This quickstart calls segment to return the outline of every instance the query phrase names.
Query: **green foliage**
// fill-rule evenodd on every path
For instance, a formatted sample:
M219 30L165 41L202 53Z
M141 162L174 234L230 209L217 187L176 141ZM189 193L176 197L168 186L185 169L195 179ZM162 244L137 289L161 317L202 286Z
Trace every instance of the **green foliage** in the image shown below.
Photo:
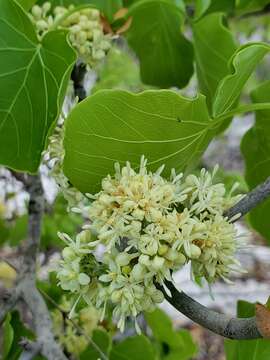
M138 92L143 90L148 87L142 84L140 77L140 72L139 67L134 57L127 51L119 47L114 46L109 52L107 56L106 61L100 68L98 72L99 77L97 82L94 86L91 92L93 94L99 90L108 89L120 89Z
M200 89L206 97L210 112L217 87L221 79L225 77L228 73L228 62L236 49L236 45L231 33L224 23L224 18L222 14L215 13L206 16L193 24L193 32L195 56L197 75L199 83Z
M155 360L155 353L153 348L148 338L143 335L138 336L130 337L123 341L113 346L110 355L110 360L140 360L144 359L151 360Z
M260 339L256 340L225 340L225 344L226 360L268 360L270 357L270 341L267 339ZM255 312L255 305L245 301L240 301L242 302L238 302L237 310L238 316L243 318L247 317L254 316Z
M180 9L175 5L173 0L140 0L131 7L128 15L132 17L132 22L130 28L127 33L127 38L130 45L136 53L140 61L141 78L144 83L165 88L173 86L177 86L180 88L186 86L193 72L193 52L192 45L184 36L181 32L181 28L183 23L183 15Z
M105 331L101 329L97 329L93 331L92 340L102 351L104 354L108 356L111 348L111 339L108 333ZM90 360L88 359L95 360L99 360L100 358L100 354L93 345L89 344L89 345L85 351L80 355L80 360Z
M237 9L239 13L246 13L253 12L261 10L267 5L269 5L269 0L236 0L236 9Z
M171 320L163 311L157 308L151 313L145 313L146 320L148 324L152 331L154 339L157 341L157 347L159 350L160 359L169 360L188 360L197 354L198 349L191 336L189 332L185 330L175 331L173 328Z
M10 323L11 318L11 314L9 312L6 316L6 317L3 324L3 346L2 355L3 359L6 359L11 348L14 337L14 332L12 327Z
M266 179L270 174L270 124L269 120L270 116L270 110L262 110L256 112L256 123L245 135L242 140L241 149L245 159L246 167L246 180L251 190ZM268 220L268 216L270 209L270 200L268 199L249 213L249 218L252 226L259 232L270 242L270 224ZM270 81L266 81L252 92L251 96L254 103L266 102L270 102Z
M18 344L23 337L32 340L34 339L34 335L31 330L30 330L25 326L20 318L20 315L18 311L12 311L7 315L3 325L3 355L2 360L15 360L19 359L20 355L22 352L22 347Z
M36 0L17 0L18 3L27 11L31 9L32 7L36 2Z
M260 43L251 43L240 47L235 53L232 58L230 62L230 74L229 74L221 80L217 89L213 103L213 115L216 116L230 110L240 96L243 87L250 76L258 64L266 54L270 51L270 47L268 44Z
M216 12L231 12L234 10L235 0L195 0L195 18L199 18L203 15Z
M15 169L24 171L35 172L39 166L41 154L44 148L48 131L57 118L59 114L65 93L72 66L75 60L75 54L66 40L66 31L51 31L39 42L36 36L34 28L28 16L18 4L12 0L1 0L0 5L1 18L0 25L1 38L0 43L0 83L0 163Z
M129 160L136 168L143 154L149 160L148 168L156 170L159 166L166 164L165 174L169 174L171 168L175 167L177 171L181 171L199 157L209 142L213 133L211 129L212 123L209 118L204 96L199 96L193 100L180 96L175 92L167 90L153 91L146 91L136 95L122 90L109 90L98 92L81 103L73 109L66 122L66 132L64 144L66 155L64 161L64 172L74 186L83 192L94 192L99 190L101 178L114 171L114 164L117 160L122 164Z
M46 213L43 219L41 238L41 246L46 249L51 248L62 248L65 244L58 238L57 233L60 231L71 235L71 236L77 232L81 226L83 222L82 216L72 212L67 213L67 203L63 196L59 195L56 199L52 207L48 213Z

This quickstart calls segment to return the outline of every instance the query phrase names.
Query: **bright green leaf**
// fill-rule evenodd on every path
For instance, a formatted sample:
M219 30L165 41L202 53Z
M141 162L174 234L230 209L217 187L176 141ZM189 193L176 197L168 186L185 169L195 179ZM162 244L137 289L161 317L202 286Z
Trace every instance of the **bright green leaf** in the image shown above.
M93 341L96 345L103 353L104 354L108 356L111 346L111 339L109 335L106 331L100 329L96 329L93 333L92 338ZM89 344L87 348L80 356L80 360L98 360L101 358L100 353L92 346L94 345Z
M151 360L155 360L155 352L153 347L147 337L140 335L141 336L130 337L118 344L113 347L110 356L110 360L140 360L144 359Z
M37 0L17 0L17 1L24 9L28 11L29 10L31 9L34 4L35 4Z
M105 90L96 93L76 106L70 114L66 122L66 128L64 144L66 155L64 161L64 172L74 186L84 192L94 192L99 190L101 179L110 173L114 173L114 163L118 161L122 165L129 160L133 166L138 167L140 162L140 158L143 154L148 160L149 168L153 170L166 163L165 176L169 174L172 167L180 171L197 159L205 149L213 134L210 130L212 123L209 117L204 97L200 95L194 99L185 98L170 90L146 91L139 94L134 94L120 90Z
M180 9L175 5L173 0L140 0L133 5L130 9L129 14L132 18L132 22L127 34L127 38L130 45L136 53L140 61L140 68L142 81L147 84L162 87L167 87L176 86L180 88L186 86L193 72L193 51L191 43L182 35L181 28L183 21L183 15Z
M11 314L9 312L6 316L6 317L3 324L3 354L2 352L3 359L6 359L9 352L11 348L14 337L14 332L12 327L10 323L11 318Z
M0 31L1 35L0 46L0 163L15 169L24 171L35 172L39 165L42 152L44 148L48 131L58 117L72 67L76 58L75 53L69 45L66 38L66 31L55 31L47 33L41 43L37 39L33 25L27 15L19 5L12 0L0 0Z
M211 0L196 0L195 5L195 18L197 19L201 17L207 10L209 7L211 3Z
M246 169L245 175L247 183L251 189L264 181L270 174L270 110L262 110L256 112L256 123L245 135L242 140L241 149L245 159ZM270 224L268 220L268 215L270 211L270 200L268 199L249 213L249 218L252 226L259 232L270 242ZM263 102L270 102L270 81L266 81L252 92L252 101L256 103Z
M217 89L214 100L213 105L213 115L216 116L230 110L234 103L236 102L240 95L243 87L250 76L258 64L262 59L270 50L270 45L263 43L252 43L242 46L236 51L231 60L230 65L230 69L231 73L221 80Z
M187 330L183 330L177 331L173 329L172 322L170 318L160 309L156 308L153 312L149 313L145 313L145 317L148 325L151 328L154 339L160 343L161 354L161 358L165 360L188 360L197 353L197 347L192 338L190 334ZM163 353L164 344L167 352Z
M269 0L236 0L236 8L240 14L248 13L257 11L262 10L267 5L269 5Z
M193 24L194 47L196 66L200 89L206 97L209 108L210 110L219 81L227 75L229 70L228 66L228 62L236 49L236 45L232 35L228 28L224 24L223 14L215 13L206 16Z

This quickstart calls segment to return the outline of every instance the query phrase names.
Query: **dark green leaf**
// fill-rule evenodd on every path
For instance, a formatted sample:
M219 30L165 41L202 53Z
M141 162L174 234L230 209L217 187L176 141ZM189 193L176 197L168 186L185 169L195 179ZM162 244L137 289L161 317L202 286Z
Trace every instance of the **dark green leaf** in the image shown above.
M193 51L191 43L181 34L181 28L183 21L183 16L181 10L175 5L173 0L142 0L135 3L130 9L129 14L132 18L132 23L127 33L128 42L136 53L140 61L141 79L147 84L162 87L167 87L176 86L180 88L184 87L188 82L193 72Z
M217 12L221 12L228 13L233 11L234 7L235 0L196 0L195 11L195 18L197 19L201 17L203 15L212 13ZM210 30L209 33L210 35Z
M153 170L166 163L164 175L168 175L173 167L178 171L183 170L187 164L190 164L201 155L213 135L210 130L212 123L208 116L207 107L203 96L193 99L185 98L170 90L146 91L139 94L134 94L120 90L107 90L98 92L75 107L67 119L64 145L66 154L64 161L64 172L74 186L83 192L94 192L99 190L101 179L109 173L114 173L114 162L119 161L122 165L129 160L133 166L138 167L140 162L140 158L143 154L149 161L149 168Z
M250 189L254 188L257 185L265 180L270 174L270 110L262 110L256 112L256 123L245 135L242 140L241 149L245 159L246 169L245 176ZM268 199L249 213L249 218L252 226L259 232L270 242L270 223L268 220L268 215L270 211L270 200ZM252 101L256 103L263 102L270 102L270 81L266 81L252 92Z
M93 333L92 339L93 341L99 348L104 354L108 356L111 346L111 339L109 335L106 331L100 329L96 329ZM94 346L89 344L87 348L80 356L80 360L98 360L101 358L100 353L93 347Z
M130 337L118 344L113 346L110 356L110 360L140 360L144 359L151 360L155 360L155 354L154 349L151 344L149 340L143 335L139 335L141 336Z
M174 331L171 320L162 310L157 308L154 312L149 313L145 313L146 320L153 333L153 337L160 343L161 354L161 358L165 360L188 360L197 353L197 347L192 338L189 332L186 330Z
M234 103L236 102L240 95L244 85L258 64L262 59L270 50L270 45L263 43L251 43L240 47L235 53L232 58L230 62L230 71L231 73L221 80L217 89L214 100L213 105L213 115L216 116L230 110Z
M53 31L46 34L41 43L37 39L34 28L28 16L20 6L12 0L0 0L0 31L1 35L0 46L0 163L15 169L24 171L35 172L39 166L41 155L45 145L47 134L59 114L70 74L75 58L75 53L69 45L66 38L66 31Z
M236 49L236 45L231 33L224 23L224 18L222 14L215 13L206 16L194 23L193 27L194 43L195 57L197 73L200 89L206 97L209 108L211 110L214 97L217 87L221 79L227 75L229 71L228 62Z

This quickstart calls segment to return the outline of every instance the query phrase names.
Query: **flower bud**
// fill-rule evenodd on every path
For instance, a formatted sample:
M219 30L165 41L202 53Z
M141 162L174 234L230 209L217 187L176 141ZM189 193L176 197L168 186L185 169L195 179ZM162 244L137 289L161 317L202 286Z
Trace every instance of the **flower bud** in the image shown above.
M124 252L120 253L116 256L116 263L120 266L124 266L128 265L131 259L131 257L128 253Z
M80 273L78 277L79 284L82 285L88 285L90 282L90 278L87 274L83 273Z
M65 247L62 251L62 255L64 259L68 261L68 260L72 261L70 260L75 260L73 259L77 256L76 255L73 249L69 247Z
M199 257L201 255L201 251L199 247L193 244L191 244L190 249L191 258L195 259Z
M34 5L32 9L32 13L33 15L36 19L40 19L42 16L42 8L40 6L36 5Z

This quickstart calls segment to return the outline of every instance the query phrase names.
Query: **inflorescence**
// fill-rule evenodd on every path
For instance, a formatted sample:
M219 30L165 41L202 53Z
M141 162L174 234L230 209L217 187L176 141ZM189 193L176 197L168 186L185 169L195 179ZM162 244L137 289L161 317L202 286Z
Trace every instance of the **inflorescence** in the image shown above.
M115 175L102 179L102 189L99 193L89 196L93 201L87 209L90 222L74 241L66 234L58 235L66 242L57 276L61 287L77 296L77 301L82 298L89 304L102 309L103 316L109 303L113 305L113 315L120 330L124 330L126 318L132 316L135 320L135 327L139 330L135 317L143 311L151 311L164 299L163 294L158 288L163 285L165 280L173 281L172 273L190 263L194 279L205 278L209 284L220 278L229 281L228 277L232 271L243 271L235 255L238 247L237 232L233 223L223 215L225 211L239 201L240 197L231 195L235 187L227 194L223 183L213 184L216 168L211 174L203 168L199 176L189 175L184 178L182 174L177 175L173 169L169 181L162 176L163 166L153 173L146 170L147 161L142 157L138 171L134 170L129 163L121 169L119 164L115 164ZM101 244L105 250L101 259L97 259L96 250Z
M101 20L100 12L96 9L90 8L81 9L77 11L74 5L70 5L68 8L61 6L57 6L53 9L50 2L45 2L42 6L34 5L29 15L34 25L35 25L38 36L41 37L50 30L57 29L65 29L69 30L69 37L71 44L76 50L79 56L84 62L92 67L99 61L103 59L110 48L112 36L109 34L104 34L103 26Z

